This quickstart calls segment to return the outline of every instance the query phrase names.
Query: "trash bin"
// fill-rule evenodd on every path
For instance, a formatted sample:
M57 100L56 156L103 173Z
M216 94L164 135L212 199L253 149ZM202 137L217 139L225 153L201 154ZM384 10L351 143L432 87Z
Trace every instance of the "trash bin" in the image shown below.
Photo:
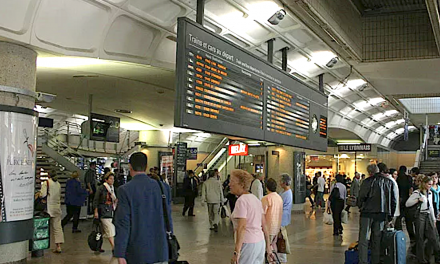
M50 248L50 215L46 213L39 213L34 216L34 226L33 237L29 243L29 249L32 253L32 257L40 257L44 256L44 250Z

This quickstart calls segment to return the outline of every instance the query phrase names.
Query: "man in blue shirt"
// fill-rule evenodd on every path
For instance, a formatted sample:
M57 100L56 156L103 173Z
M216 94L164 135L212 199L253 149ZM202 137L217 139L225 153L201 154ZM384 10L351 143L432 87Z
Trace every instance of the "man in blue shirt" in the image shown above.
M288 236L286 227L291 224L291 212L293 201L293 196L291 186L292 179L290 175L285 173L281 175L281 180L280 185L283 189L283 192L280 194L283 200L283 210L281 226L281 232L283 237L286 242L286 253L290 254L290 245L288 240ZM283 263L287 263L287 254L277 253L281 262Z
M116 210L114 222L116 230L114 256L119 259L119 264L131 263L136 264L140 263L144 264L168 263L168 247L162 200L161 190L158 184L162 184L167 200L167 208L172 230L171 207L171 195L169 186L152 179L146 175L147 163L147 156L141 152L136 152L130 158L130 174L133 178L130 182L120 187L118 191L118 206Z

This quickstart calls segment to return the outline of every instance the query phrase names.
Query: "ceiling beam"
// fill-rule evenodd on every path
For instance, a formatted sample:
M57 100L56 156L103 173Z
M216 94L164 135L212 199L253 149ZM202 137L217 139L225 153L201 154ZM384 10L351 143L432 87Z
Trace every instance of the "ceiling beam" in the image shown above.
M426 3L433 30L434 35L437 47L439 53L440 55L440 20L439 9L438 0L426 0Z

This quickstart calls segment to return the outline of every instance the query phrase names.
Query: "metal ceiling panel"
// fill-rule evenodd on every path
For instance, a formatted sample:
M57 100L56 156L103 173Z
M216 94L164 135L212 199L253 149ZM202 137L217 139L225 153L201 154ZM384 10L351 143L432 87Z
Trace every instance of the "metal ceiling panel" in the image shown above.
M400 12L407 11L426 10L425 0L359 0L364 8L364 13L375 12L385 13Z

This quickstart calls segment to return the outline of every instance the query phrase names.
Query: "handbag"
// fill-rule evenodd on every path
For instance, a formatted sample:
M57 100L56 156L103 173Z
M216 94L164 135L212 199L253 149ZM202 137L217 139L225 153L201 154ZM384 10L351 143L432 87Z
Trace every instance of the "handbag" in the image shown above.
M342 210L341 215L341 222L344 224L348 224L349 221L348 216L348 212L346 210Z
M93 251L99 251L101 248L103 243L103 239L101 231L101 221L98 219L94 219L93 222L92 232L89 234L88 238L88 242L89 248Z
M287 254L287 248L286 241L283 236L281 231L280 231L277 237L277 243L276 241L277 248L277 252L280 253Z
M406 207L409 218L414 220L417 219L420 213L420 209L421 209L422 202L417 202L416 204L410 207ZM421 197L420 195L419 193L419 197Z
M163 186L159 179L157 181L160 187L162 200L163 214L165 222L165 226L166 230L168 247L169 253L169 262L175 262L178 260L179 254L180 246L175 235L172 233L168 214L166 196L164 193Z
M103 203L105 204L100 204L98 205L99 215L100 218L113 218L114 211L113 204L107 204ZM107 194L106 200L108 200L108 197L110 194L108 191Z
M349 196L347 199L347 205L351 207L355 207L357 202L357 198L353 196Z
M34 202L34 211L37 212L47 212L47 199L49 195L49 180L47 180L47 195L44 197L37 197Z
M269 257L267 253L266 254L265 260L266 262L264 263L269 264L273 264L273 263L277 264L281 264L281 260L280 262L278 255L276 253L272 253L272 256L275 256L274 261L269 261Z

